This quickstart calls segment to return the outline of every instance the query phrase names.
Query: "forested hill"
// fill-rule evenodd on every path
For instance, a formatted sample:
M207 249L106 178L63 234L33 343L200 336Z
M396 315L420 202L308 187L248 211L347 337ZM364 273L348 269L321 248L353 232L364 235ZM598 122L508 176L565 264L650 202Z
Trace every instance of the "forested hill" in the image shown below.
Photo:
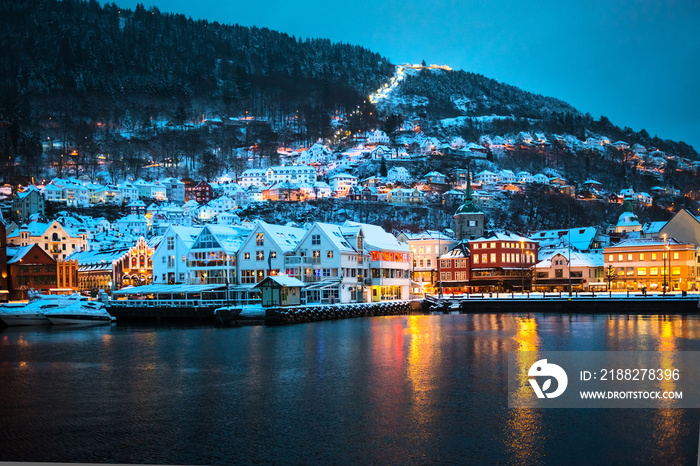
M245 109L255 112L298 110L301 105L321 106L325 109L351 107L393 73L393 66L384 57L358 46L333 43L325 39L300 40L288 35L266 29L191 20L180 14L164 14L140 5L133 11L120 8L114 4L102 6L94 0L87 2L72 0L3 0L0 4L0 88L5 95L12 93L29 99L34 113L75 112L75 116L119 120L121 112L134 107L150 107L150 113L174 113L177 106L210 107L225 114L234 114ZM75 103L79 104L81 111L75 110Z

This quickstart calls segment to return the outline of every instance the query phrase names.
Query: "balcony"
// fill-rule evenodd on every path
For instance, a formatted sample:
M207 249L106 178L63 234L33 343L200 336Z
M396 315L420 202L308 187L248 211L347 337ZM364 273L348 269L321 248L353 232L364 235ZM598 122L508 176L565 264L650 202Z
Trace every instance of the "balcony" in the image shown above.
M292 256L285 256L284 260L284 264L285 268L304 267L311 267L312 263L312 258L308 257Z

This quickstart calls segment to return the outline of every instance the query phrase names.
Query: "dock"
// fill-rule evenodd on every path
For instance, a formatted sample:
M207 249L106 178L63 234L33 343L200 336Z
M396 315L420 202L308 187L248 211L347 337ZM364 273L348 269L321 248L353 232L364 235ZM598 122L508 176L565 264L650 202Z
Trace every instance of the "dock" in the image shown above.
M427 296L424 301L424 309L428 312L449 312L470 313L537 312L571 314L698 314L698 295L689 295L681 293L653 294L629 293L563 293L487 293L452 296Z

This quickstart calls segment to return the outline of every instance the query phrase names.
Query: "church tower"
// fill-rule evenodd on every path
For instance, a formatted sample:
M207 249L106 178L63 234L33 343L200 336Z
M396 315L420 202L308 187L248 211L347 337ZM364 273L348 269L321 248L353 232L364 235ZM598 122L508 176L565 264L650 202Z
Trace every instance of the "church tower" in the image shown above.
M483 236L484 230L484 214L482 210L473 203L471 195L471 185L470 180L471 176L468 164L467 169L467 189L465 201L457 210L453 217L453 228L455 236L458 241L473 239Z

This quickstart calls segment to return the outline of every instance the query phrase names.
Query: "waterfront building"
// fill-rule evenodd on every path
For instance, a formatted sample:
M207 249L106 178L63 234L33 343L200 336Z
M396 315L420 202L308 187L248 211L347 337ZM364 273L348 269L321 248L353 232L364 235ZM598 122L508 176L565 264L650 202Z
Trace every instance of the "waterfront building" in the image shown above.
M237 260L239 275L238 284L252 284L261 282L265 277L277 275L285 269L285 255L292 255L299 242L306 235L306 230L299 228L275 225L262 222L258 222L239 247Z
M363 258L368 256L365 284L364 297L365 302L374 302L388 300L408 300L410 288L410 250L407 243L401 243L392 235L379 226L347 221L341 227L345 238L358 252L362 251Z
M164 284L186 284L187 264L186 258L195 241L202 231L203 227L195 227L170 225L164 233L160 243L153 253L153 282Z
M591 252L587 253L579 251L574 248L565 247L556 249L546 258L533 266L533 277L532 290L537 291L568 291L571 283L571 291L601 291L607 289L604 279L604 263L603 254L599 252Z
M353 246L353 238L346 238L342 227L337 225L315 222L301 239L293 252L285 257L285 271L287 275L295 277L303 281L306 285L305 294L307 303L324 303L339 302L343 303L358 302L363 302L363 295L365 271L365 261L361 253L356 248L356 239Z
M440 256L440 275L439 286L443 294L456 293L461 293L470 291L470 252L468 247L468 243L463 241L459 243L449 251Z
M283 274L275 276L269 276L252 288L261 290L261 303L263 307L293 306L301 304L302 300L302 289L305 284L296 278Z
M428 230L417 234L406 232L402 232L397 236L397 240L408 245L410 249L412 258L411 265L411 279L418 286L422 287L423 292L435 292L441 272L438 262L440 256L446 253L458 244L456 240L438 231L432 230Z
M115 285L115 289L120 289L129 286L139 286L148 285L153 282L153 254L161 238L154 238L147 242L142 235L135 244L119 257L113 260L113 278ZM104 278L100 284L104 286Z
M96 293L100 290L110 291L116 284L117 290L120 286L120 282L113 273L113 263L129 252L129 248L118 248L114 249L84 251L75 253L63 260L57 261L57 288L71 289L78 291L91 291Z
M605 281L609 281L613 291L641 291L644 287L649 291L691 291L700 289L700 267L698 267L698 253L695 245L679 241L672 237L665 236L660 238L638 239L629 239L604 249Z
M511 233L496 232L490 235L469 241L469 249L471 253L471 285L483 290L498 291L503 290L528 289L530 285L530 267L537 263L538 255L537 242L533 241L526 237Z
M191 285L216 284L237 284L237 254L240 248L248 234L249 230L244 228L218 225L207 225L202 230L194 242L187 255L186 269L187 273L187 283Z
M7 246L6 229L2 213L0 210L0 302L5 302L9 300L8 281L7 252Z
M34 243L16 248L8 248L8 271L10 300L20 300L27 299L29 290L47 293L56 288L57 279L56 260L38 244Z

